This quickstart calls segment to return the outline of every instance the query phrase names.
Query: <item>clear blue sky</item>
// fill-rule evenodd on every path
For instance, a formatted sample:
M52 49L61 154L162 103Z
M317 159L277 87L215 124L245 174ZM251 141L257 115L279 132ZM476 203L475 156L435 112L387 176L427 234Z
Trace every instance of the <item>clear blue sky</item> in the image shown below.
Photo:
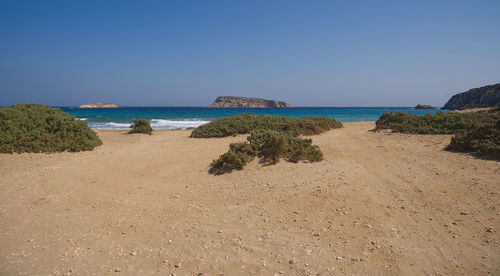
M440 1L294 1L290 0L206 1L81 1L73 0L51 1L0 0L0 106L28 102L52 105L75 105L98 101L127 105L206 106L218 95L236 95L280 99L296 106L413 106L419 103L441 106L454 94L471 88L500 82L500 0Z

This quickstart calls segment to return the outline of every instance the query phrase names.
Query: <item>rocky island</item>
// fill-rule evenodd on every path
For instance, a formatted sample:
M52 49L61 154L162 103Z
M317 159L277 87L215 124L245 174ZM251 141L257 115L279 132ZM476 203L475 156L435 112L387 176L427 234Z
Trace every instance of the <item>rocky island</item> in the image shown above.
M435 109L435 107L429 105L425 105L417 104L418 105L414 108L417 109Z
M231 96L223 96L217 97L214 102L207 107L212 108L287 108L292 106L287 103L282 101L262 99L260 98L241 97Z
M92 104L88 104L80 105L79 108L117 108L118 106L114 104L95 103L94 103L90 103Z
M443 107L443 109L456 110L460 110L474 108L483 108L499 106L500 104L500 83L496 83L498 84L489 85L478 88L474 88L462 93L457 94L452 97Z

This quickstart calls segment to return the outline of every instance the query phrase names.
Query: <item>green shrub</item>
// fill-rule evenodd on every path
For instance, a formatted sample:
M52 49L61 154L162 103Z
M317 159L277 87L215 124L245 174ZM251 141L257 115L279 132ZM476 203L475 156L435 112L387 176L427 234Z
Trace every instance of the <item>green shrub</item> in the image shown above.
M500 108L495 108L486 111L470 112L461 113L455 112L447 113L439 112L435 114L429 114L422 116L418 116L413 114L399 113L385 113L376 121L376 130L385 129L391 129L396 132L414 133L423 134L455 134L450 143L447 149L476 153L482 155L490 155L496 157L500 157Z
M0 152L4 153L23 152L53 152L70 151L74 152L91 150L102 143L98 136L90 129L85 121L78 120L58 109L48 107L43 105L27 104L20 104L9 107L0 108Z
M263 159L263 161L269 164L276 164L281 158L291 162L297 162L303 160L307 160L313 162L322 160L323 156L318 147L312 145L312 139L307 139L297 138L286 132L270 130L254 130L247 139L255 150Z
M150 125L149 121L145 119L135 119L137 120L133 120L133 124L131 126L131 131L130 129L129 133L138 133L147 134L151 135L153 130Z
M279 116L265 115L259 115L247 113L245 114L240 114L217 119L207 124L198 127L191 132L191 137L196 138L222 137L233 136L239 134L249 134L252 130L263 129L267 129L288 132L295 136L302 135L310 135L319 134L328 130L342 127L342 124L334 119L323 117L313 117L295 118Z
M312 139L306 139L294 138L289 141L289 148L288 153L285 154L287 161L296 163L300 161L306 160L310 162L318 162L323 160L323 154L317 145L312 145Z
M233 170L240 170L257 155L253 148L249 144L245 142L240 143L234 143L230 144L230 150L219 157L219 159L213 161L211 165L210 173L218 175L230 172Z
M262 157L262 161L270 165L278 163L280 159L286 159L287 161L296 163L303 160L307 160L311 162L321 161L323 158L323 154L317 146L312 146L312 139L304 139L295 137L287 132L271 130L254 130L247 139L249 143L245 142L231 144L229 151L223 154L216 160L212 161L210 172L217 175L227 173L233 170L240 170L256 156Z
M298 162L304 160L312 162L323 160L323 154L317 146L312 146L312 139L304 139L295 137L301 135L312 135L319 134L332 129L344 127L341 123L333 119L326 117L311 117L295 118L279 116L247 114L240 114L218 119L197 128L192 132L191 137L199 138L216 137L223 137L240 134L250 134L247 139L249 143L232 143L228 151L212 162L210 172L216 174L221 174L241 169L257 155L261 157L263 162L269 164L276 164L280 159L284 159L290 162Z
M387 129L391 129L395 132L426 134L453 134L466 128L471 123L483 117L488 116L487 112L477 112L459 113L453 112L449 113L439 112L435 114L427 114L423 116L419 116L415 114L409 114L400 112L394 113L390 112L388 113L384 113L376 122L376 130Z
M458 132L452 139L447 149L476 153L482 155L489 155L500 159L500 112L496 111L492 116L483 118L470 124L467 128Z
M320 131L319 133L313 133L316 134L320 134L320 133L328 131L332 129L341 128L343 127L342 123L341 123L334 119L322 116L306 116L308 117L303 117L300 119L304 120L308 120L313 122Z
M241 142L237 143L231 143L230 146L230 151L237 153L245 154L246 155L253 158L254 157L256 156L256 152L255 150L249 143L245 142Z
M252 147L258 152L259 156L263 156L263 161L269 164L276 164L279 160L284 155L287 150L288 146L288 140L294 137L289 134L289 133L281 131L269 130L255 130L251 132L251 135L247 137L247 139Z

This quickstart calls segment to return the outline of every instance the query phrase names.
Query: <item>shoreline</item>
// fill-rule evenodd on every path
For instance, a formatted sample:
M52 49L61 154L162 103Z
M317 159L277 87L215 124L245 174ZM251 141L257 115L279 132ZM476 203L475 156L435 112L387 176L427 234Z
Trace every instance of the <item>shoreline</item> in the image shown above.
M308 116L324 116L335 119L341 122L372 121L376 121L384 112L404 112L421 115L429 113L436 113L438 110L420 110L412 108L326 108L322 107L306 108L264 109L254 109L196 108L183 108L157 107L145 108L147 107L135 108L132 107L128 108L106 109L76 109L60 108L65 112L81 120L85 120L90 127L94 129L128 129L133 119L144 118L150 121L151 126L155 129L179 129L192 127L196 127L215 119L243 113L247 113L286 116L298 118Z
M92 130L93 131L98 133L101 132L127 132L131 129L97 129L91 128ZM155 132L172 131L191 131L195 129L196 128L178 129L157 129L153 128L153 136ZM341 124L346 125L360 123L375 123L375 121L357 121L355 122L344 122Z

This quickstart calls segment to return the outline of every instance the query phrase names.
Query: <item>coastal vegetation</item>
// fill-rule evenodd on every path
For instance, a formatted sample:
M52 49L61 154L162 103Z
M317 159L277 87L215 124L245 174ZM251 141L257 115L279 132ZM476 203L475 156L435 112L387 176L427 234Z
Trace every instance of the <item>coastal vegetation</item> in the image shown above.
M256 151L254 149L249 143L245 142L241 142L239 143L231 143L229 151L221 155L218 159L213 161L211 164L210 174L211 173L218 175L230 172L233 170L241 170L249 162L253 160L256 155Z
M312 162L322 161L323 155L318 146L312 145L312 140L295 137L288 132L272 130L254 130L247 138L248 142L234 143L230 144L230 150L223 154L216 160L212 161L210 173L221 174L229 172L233 170L241 170L249 162L253 160L256 156L261 157L261 162L268 165L276 164L281 159L296 163L305 160Z
M487 112L488 116L484 116L477 121L469 125L469 127L458 132L452 138L450 144L446 149L477 153L481 155L488 155L493 157L500 158L500 107L495 110L497 111Z
M475 112L461 113L453 112L449 113L439 112L435 114L430 113L422 116L400 112L389 112L383 114L376 122L376 130L387 129L391 129L395 132L422 134L453 134L468 127L471 123L477 121L481 118L488 115L482 112Z
M149 121L145 119L142 118L140 119L133 120L133 124L131 126L131 130L128 132L132 134L134 133L138 133L151 135L153 130L150 125Z
M297 163L298 161L307 160L311 162L320 161L323 159L323 155L317 146L312 145L312 140L295 137L286 132L271 130L256 130L251 132L251 136L246 137L250 144L263 159L262 162L269 164L274 164L278 163L280 159L286 159L287 161Z
M294 136L303 135L315 135L333 129L342 127L342 124L334 119L323 117L311 117L295 118L279 116L265 115L259 115L247 113L217 119L207 124L200 126L191 132L191 137L196 138L225 137L230 136L234 136L238 134L249 134L252 130L263 129L282 131L287 132Z
M98 136L90 129L85 121L75 119L75 118L58 109L42 105L30 104L20 104L9 107L4 107L0 108L0 153L45 152L56 152L69 151L73 152L84 151L89 151L102 144Z
M259 115L246 113L217 119L207 124L200 126L192 131L191 137L196 138L202 138L234 136L238 134L250 134L247 138L247 142L237 143L231 144L229 151L223 154L216 160L212 161L210 172L214 174L222 174L230 172L233 170L240 170L249 162L257 156L262 158L261 162L269 165L278 163L282 159L292 162L297 162L305 160L312 162L321 161L324 157L318 146L312 145L312 139L305 139L297 137L300 135L315 135L320 134L329 130L344 127L341 123L332 118L315 116L296 118L280 116L264 115Z
M382 115L376 122L376 130L391 129L395 132L423 134L454 134L447 149L474 153L482 155L490 155L496 157L500 157L500 107L486 111L470 112L461 113L457 112L446 113L440 112L433 114L427 114L423 116L398 112L396 113L389 112Z

